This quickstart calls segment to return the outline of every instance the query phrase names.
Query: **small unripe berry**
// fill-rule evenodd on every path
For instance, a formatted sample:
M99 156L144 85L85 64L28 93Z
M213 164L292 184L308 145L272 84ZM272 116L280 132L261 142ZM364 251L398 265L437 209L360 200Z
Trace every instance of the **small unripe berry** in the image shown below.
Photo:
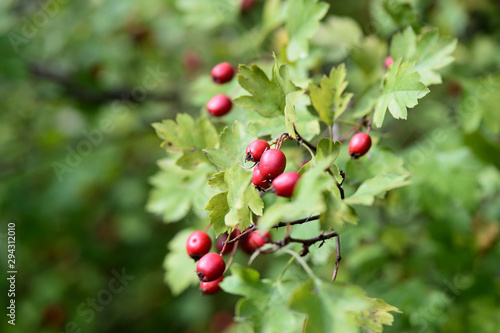
M249 254L251 254L268 242L272 239L269 232L262 233L261 231L257 230L258 231L254 231L240 239L240 244L243 251Z
M211 240L209 236L205 232L201 231L195 231L187 238L186 248L188 255L196 261L206 254L210 251L211 244Z
M393 63L393 58L391 56L387 56L385 59L385 69L387 70L389 66L391 66Z
M217 84L222 84L231 81L234 75L234 70L229 62L222 62L213 67L211 74L213 81Z
M272 180L282 173L285 169L286 165L286 158L283 152L277 149L267 149L262 155L260 159L259 166L259 171L263 178Z
M222 234L216 238L216 243L215 241L216 248L219 253L221 252L228 237L227 231L226 233ZM225 246L223 254L230 253L234 245L234 243L232 243ZM238 229L235 229L231 234L230 240L233 239L241 233Z
M246 160L249 161L258 162L265 151L270 148L269 144L264 140L259 139L252 142L247 146L246 151Z
M201 290L203 294L207 295L208 294L214 294L220 291L221 289L219 285L219 283L223 281L223 276L221 276L221 277L213 281L207 282L200 281L200 284L199 289Z
M223 275L225 268L225 263L223 259L219 254L212 252L206 254L199 260L197 264L196 271L200 281L207 282L213 281L217 279Z
M366 133L362 132L363 133L358 133L353 136L350 141L349 146L349 153L353 159L358 158L362 156L367 153L371 146L371 140L370 136Z
M259 165L256 165L254 168L252 178L252 182L256 188L260 190L264 190L270 187L272 185L271 184L268 180L263 177L262 176L259 169Z
M284 197L291 197L293 193L296 184L300 177L300 174L296 172L285 172L277 177L272 181L272 185L275 191L276 195Z
M223 94L218 94L213 97L210 100L206 105L206 107L210 114L216 117L220 117L226 114L231 110L232 106L232 102L230 98Z

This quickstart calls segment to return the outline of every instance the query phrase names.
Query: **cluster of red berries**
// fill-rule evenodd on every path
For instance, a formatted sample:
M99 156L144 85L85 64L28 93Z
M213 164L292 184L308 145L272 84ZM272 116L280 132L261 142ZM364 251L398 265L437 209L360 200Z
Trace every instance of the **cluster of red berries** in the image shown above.
M209 100L209 101L206 105L207 109L211 115L216 117L220 117L226 114L231 110L232 106L232 101L227 95L223 94L217 94ZM222 62L213 67L211 74L213 82L217 84L223 84L227 82L231 81L234 76L234 70L230 63L226 62Z
M235 229L230 236L226 233L216 238L216 248L219 253L213 252L209 252L212 245L211 239L206 232L200 231L195 231L187 238L186 249L189 256L197 262L196 272L200 280L200 290L205 294L216 294L220 289L219 285L223 278L226 268L226 263L221 256L232 251L236 243L226 244L227 240L231 240L240 235L240 231ZM238 243L245 253L251 254L271 240L269 232L263 233L257 230L255 230L238 239Z
M283 152L279 149L271 149L269 144L264 140L259 140L254 141L249 144L246 150L246 160L251 161L256 163L253 171L252 182L256 188L262 191L267 189L272 186L277 196L291 197L296 184L301 175L296 172L287 172L283 173L286 167L286 158Z

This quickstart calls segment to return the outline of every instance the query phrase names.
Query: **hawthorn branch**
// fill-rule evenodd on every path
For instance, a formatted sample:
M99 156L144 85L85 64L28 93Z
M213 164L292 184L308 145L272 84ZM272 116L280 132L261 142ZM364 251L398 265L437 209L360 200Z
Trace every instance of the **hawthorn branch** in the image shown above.
M294 225L298 224L302 224L310 221L317 220L320 218L320 214L318 214L306 218L300 219L294 221L284 222L280 222L274 225L272 228L279 228L281 227Z
M273 253L291 243L298 243L302 244L302 250L299 256L304 256L308 254L310 246L316 243L321 242L320 247L324 244L325 240L331 239L332 238L338 236L337 232L333 231L326 234L322 231L318 236L308 239L302 239L294 238L289 235L285 236L282 240L274 241L269 243L276 245L278 247L266 251L262 251L262 253Z

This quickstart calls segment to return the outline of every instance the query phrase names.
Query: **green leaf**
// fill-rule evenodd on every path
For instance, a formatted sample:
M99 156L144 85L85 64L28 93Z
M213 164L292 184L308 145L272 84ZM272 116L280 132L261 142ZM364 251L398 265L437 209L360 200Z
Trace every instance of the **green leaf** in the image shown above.
M430 91L420 81L420 75L414 69L414 63L406 62L401 63L401 58L389 67L382 86L382 94L377 100L374 113L374 122L377 127L381 128L387 108L394 118L399 118L406 119L407 115L407 107L411 108L418 104L418 99L426 95Z
M437 84L442 82L441 76L436 70L450 64L454 59L452 54L456 47L458 41L454 38L440 36L437 29L427 31L417 36L410 26L402 32L396 34L392 39L390 50L391 56L395 59L401 58L405 61L416 62L415 69L421 76L421 82L427 86L433 84Z
M210 210L209 217L209 222L212 226L216 234L219 235L227 231L227 227L225 223L225 217L229 210L229 206L227 200L227 192L222 192L213 196L206 205L205 210Z
M353 195L345 199L344 202L348 204L355 204L360 205L371 206L375 200L375 196L382 194L390 190L408 185L412 182L406 180L408 177L408 175L401 175L390 173L386 174L383 174L367 180L361 184L361 185Z
M338 141L334 142L328 138L322 138L319 142L317 146L316 156L315 157L317 161L321 161L331 156L331 157L333 157L332 163L336 160L340 153L341 145L342 144Z
M178 221L187 215L196 200L205 200L201 196L208 177L213 171L213 166L206 164L199 167L193 170L184 170L174 164L174 161L170 159L163 159L158 162L161 170L149 180L153 186L146 208L149 212L161 215L166 223Z
M192 170L196 169L199 165L207 163L211 163L210 162L207 157L203 152L199 151L196 151L192 152L186 152L174 163L184 169L191 170Z
M250 218L251 214L246 199L246 193L251 182L252 172L244 169L238 165L234 165L225 172L225 181L228 186L227 199L230 211L225 218L225 225L231 227L239 226L241 229L249 226L251 222ZM258 203L252 202L252 205L259 205Z
M286 102L284 93L280 86L277 83L274 70L273 71L272 79L270 81L265 73L257 65L252 64L251 68L241 64L239 67L238 81L241 87L252 94L252 96L241 96L233 100L238 105L250 111L255 112L264 117L270 118L283 115Z
M290 303L291 308L297 311L307 314L305 331L312 333L340 332L345 333L358 333L359 331L354 313L360 313L368 309L369 303L364 295L364 293L359 287L344 284L309 280L300 287L296 289L291 296Z
M302 327L303 317L290 310L286 305L293 289L298 285L295 281L274 281L267 279L262 281L257 270L243 267L237 264L232 264L231 269L232 275L224 279L220 285L224 291L233 294L244 296L246 298L240 300L236 307L236 314L239 320L253 328L250 332L262 331L272 333L280 333L284 332L297 333L301 332Z
M341 232L343 228L345 223L357 224L359 219L354 209L346 203L333 193L329 192L324 195L327 209L320 217L320 221L323 229L328 229L330 228L336 230L337 232Z
M191 233L196 230L184 229L177 234L170 242L168 246L169 251L164 260L163 267L165 270L164 280L170 288L173 295L176 296L192 285L199 284L199 280L195 273L196 269L196 264L186 253L185 248L187 239Z
M346 76L345 64L342 64L336 68L332 68L329 77L325 76L322 78L319 87L311 82L308 87L312 104L314 108L319 115L322 121L326 123L327 125L332 126L335 120L339 118L346 109L353 95L352 93L343 93L348 84L345 80Z
M287 130L291 137L295 137L294 123L297 121L297 116L295 110L295 105L301 95L303 95L304 91L300 90L290 81L289 74L289 70L287 66L283 65L279 66L277 59L274 54L275 63L273 67L273 76L285 96L285 107L284 111L285 117L285 122Z
M225 171L221 171L213 175L208 181L208 185L217 190L223 191L227 191L228 189L227 185L225 182Z
M251 122L246 126L242 123L238 121L234 121L231 131L228 127L225 127L220 136L220 142L222 147L218 149L208 148L204 150L210 161L216 165L220 170L225 170L234 165L243 165L245 161L245 150L249 143L257 139L257 134L254 126Z
M268 300L269 294L272 290L270 285L261 281L259 272L251 268L247 268L237 264L231 265L231 276L224 279L220 286L225 291L232 294L243 296L257 300Z
M192 152L206 148L218 148L219 144L218 134L211 122L205 117L201 117L195 122L191 116L187 114L177 114L176 121L170 120L165 120L161 123L155 123L152 125L156 131L157 135L164 140L162 146L169 152L173 153Z
M346 166L346 174L349 174L349 182L360 184L365 180L380 175L390 173L409 176L410 173L405 166L405 162L403 158L397 155L388 149L377 146L370 149L370 159L364 158L353 160L349 160Z
M261 216L263 213L264 204L257 190L254 186L249 186L246 190L244 195L244 199L247 204L254 214Z
M388 312L396 312L401 313L401 311L396 307L390 305L381 299L367 298L370 303L369 309L364 311L361 313L356 314L357 325L362 328L370 332L377 333L383 332L383 325L387 325L392 326L394 319L393 315Z
M293 62L306 57L309 53L309 40L315 33L319 26L319 22L327 13L329 5L323 2L319 2L316 0L311 0L307 1L303 0L291 0L288 4L285 26L289 36L289 41L286 50L287 59Z

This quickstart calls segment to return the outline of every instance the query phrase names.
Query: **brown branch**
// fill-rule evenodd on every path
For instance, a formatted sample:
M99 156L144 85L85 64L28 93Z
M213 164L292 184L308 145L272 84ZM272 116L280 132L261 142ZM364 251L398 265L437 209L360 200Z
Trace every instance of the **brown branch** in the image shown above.
M306 218L300 219L294 221L286 222L280 222L274 225L272 228L278 228L291 225L302 224L310 221L317 220L321 217L320 216L318 213L318 215L314 215Z
M266 251L262 251L262 253L273 253L277 251L281 248L291 243L298 243L302 244L302 251L300 255L303 256L307 255L309 252L309 247L317 242L321 242L320 247L322 246L325 240L338 236L338 235L334 230L326 234L322 231L319 236L308 239L300 239L294 238L289 235L282 239L278 241L269 242L272 244L277 245L277 248L268 250Z

